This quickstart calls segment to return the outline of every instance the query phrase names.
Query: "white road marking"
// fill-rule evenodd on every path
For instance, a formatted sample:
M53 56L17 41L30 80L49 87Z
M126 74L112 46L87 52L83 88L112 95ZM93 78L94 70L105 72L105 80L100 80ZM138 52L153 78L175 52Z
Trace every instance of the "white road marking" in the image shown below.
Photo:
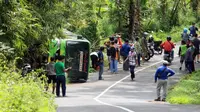
M121 82L131 76L129 75L116 82L103 91L103 92L93 99L96 101L101 104L113 107L118 108L124 110L128 112L136 112L134 111L124 107L111 104L104 102L99 100L100 97L102 96L113 87L120 83ZM164 61L163 60L158 62L157 62L148 66L143 68L136 71L135 73L137 73L151 67L160 63ZM177 54L174 58L178 57ZM174 59L173 63L175 61Z

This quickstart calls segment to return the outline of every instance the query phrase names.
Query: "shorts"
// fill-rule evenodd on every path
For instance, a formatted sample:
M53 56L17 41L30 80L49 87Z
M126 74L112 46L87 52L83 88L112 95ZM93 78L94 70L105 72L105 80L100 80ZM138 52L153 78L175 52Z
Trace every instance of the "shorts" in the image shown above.
M47 76L48 78L47 82L50 84L51 82L56 83L56 75L49 75Z
M194 54L197 55L199 54L199 49L195 49Z
M180 57L180 63L183 63L185 60L185 55L184 55Z

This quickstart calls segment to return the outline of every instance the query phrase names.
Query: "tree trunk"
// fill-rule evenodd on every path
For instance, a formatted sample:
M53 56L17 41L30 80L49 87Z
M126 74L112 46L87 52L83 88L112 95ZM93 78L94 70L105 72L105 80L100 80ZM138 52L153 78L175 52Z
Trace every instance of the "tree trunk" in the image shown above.
M134 27L135 25L134 30L134 39L137 35L138 37L140 33L140 27L141 25L140 20L141 22L140 13L140 0L136 0L135 14L135 22Z
M118 25L117 32L121 32L122 30L122 21L121 8L122 1L120 0L116 0L117 7L118 11Z
M191 0L191 5L192 9L195 14L197 21L198 19L198 8L199 0Z
M134 0L129 0L129 27L128 31L129 39L133 40L134 34L133 36L134 26L134 15L135 11Z
M174 4L173 8L171 12L170 25L171 26L177 25L178 19L178 7L181 0L176 0L174 3Z

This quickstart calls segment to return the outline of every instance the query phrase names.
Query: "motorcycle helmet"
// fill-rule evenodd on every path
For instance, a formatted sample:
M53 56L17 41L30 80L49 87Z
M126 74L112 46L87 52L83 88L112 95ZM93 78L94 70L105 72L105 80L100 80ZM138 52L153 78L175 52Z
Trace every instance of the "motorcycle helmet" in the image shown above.
M131 50L134 50L136 48L133 46L132 45Z
M170 41L171 41L171 36L167 36L167 40Z
M147 32L144 32L143 35L145 38L149 35L148 34Z
M153 42L154 40L153 36L151 34L149 37L149 42Z
M187 33L188 29L186 28L184 28L183 32L186 33Z

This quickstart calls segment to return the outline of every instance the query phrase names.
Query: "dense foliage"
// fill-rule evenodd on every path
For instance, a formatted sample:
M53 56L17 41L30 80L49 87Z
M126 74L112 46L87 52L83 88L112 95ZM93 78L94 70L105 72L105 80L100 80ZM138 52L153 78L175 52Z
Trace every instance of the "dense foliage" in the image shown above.
M55 112L56 110L54 100L54 96L49 93L44 92L44 86L40 78L37 77L38 72L34 72L28 76L24 78L21 77L20 72L14 67L13 63L8 63L4 57L4 59L0 58L0 90L1 88L0 95L0 112L48 112Z
M44 94L42 87L39 80L33 80L30 76L27 80L20 79L19 74L16 70L14 65L10 64L15 57L28 57L34 62L41 59L40 56L48 53L48 43L50 39L57 38L67 38L63 32L63 28L82 35L92 43L91 47L98 47L105 38L110 36L115 33L121 33L123 39L127 38L132 41L136 36L141 37L141 33L145 31L153 34L156 39L165 39L166 35L171 35L174 41L180 40L180 34L185 26L187 29L192 22L200 23L200 4L199 0L0 0L0 60L0 85L0 111L10 111L34 112L39 111L43 112L54 111L54 104L51 95Z
M185 77L170 91L168 96L167 99L170 103L175 104L200 104L200 85L199 81L200 79L199 75L200 71L199 71L195 73L194 73L191 75L189 75Z
M144 31L151 32L153 31L156 37L161 38L159 33L163 32L174 33L170 31L177 27L181 27L180 31L184 26L188 28L191 22L199 22L200 17L198 16L200 12L199 6L200 4L198 0L191 1L189 0L143 0L87 0L89 1L81 0L39 0L41 1L33 0L0 0L0 31L3 31L4 34L0 36L0 41L8 43L11 47L15 48L16 54L22 56L27 53L27 49L32 46L36 44L40 44L38 53L41 54L47 53L48 40L54 38L58 38L65 37L63 34L63 30L64 28L73 32L81 34L94 44L99 44L100 40L111 35L115 33L122 33L124 38L132 39L139 35Z

